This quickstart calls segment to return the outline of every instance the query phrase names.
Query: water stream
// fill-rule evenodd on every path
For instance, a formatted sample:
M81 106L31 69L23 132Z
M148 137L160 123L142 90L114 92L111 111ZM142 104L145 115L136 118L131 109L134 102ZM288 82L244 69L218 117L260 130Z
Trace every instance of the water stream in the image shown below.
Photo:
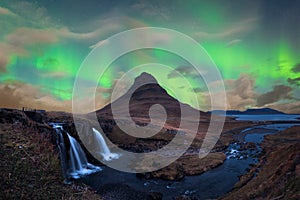
M253 148L241 148L242 143L234 142L225 151L227 158L222 165L200 175L194 176L187 176L181 181L167 181L156 179L146 180L142 178L139 178L134 174L117 171L108 167L102 167L102 172L95 173L82 178L81 180L95 189L101 188L107 184L126 184L135 189L140 191L151 192L159 192L163 194L163 199L172 199L175 197L180 195L195 196L200 199L204 199L217 198L232 190L235 183L239 181L239 176L245 174L250 167L250 164L254 164L258 162L258 156L261 151L260 144L264 135L268 134L272 134L290 127L296 124L276 124L271 125L263 125L259 126L261 132L257 133L245 134L244 142L252 142L255 144ZM245 131L253 131L251 128Z
M262 125L246 129L240 133L243 137L242 141L231 143L224 152L227 158L222 165L197 176L186 176L182 181L166 181L158 179L146 180L138 177L134 174L122 172L103 166L101 168L88 163L86 156L82 148L75 138L64 130L62 124L56 123L51 123L57 134L57 144L60 151L61 165L66 179L78 179L96 189L101 188L108 184L126 184L138 191L151 192L159 192L163 194L163 199L172 199L177 196L181 195L194 196L200 199L218 198L231 190L236 182L239 180L239 176L245 174L250 167L249 164L254 164L258 162L258 156L262 150L259 144L262 142L264 135L271 134L284 130L296 124L280 124ZM100 149L99 153L105 161L109 161L113 159L118 159L120 155L110 151L105 141L100 132L93 128L92 131L95 140L99 145ZM246 148L242 146L249 142L253 144ZM256 134L255 130L259 130Z

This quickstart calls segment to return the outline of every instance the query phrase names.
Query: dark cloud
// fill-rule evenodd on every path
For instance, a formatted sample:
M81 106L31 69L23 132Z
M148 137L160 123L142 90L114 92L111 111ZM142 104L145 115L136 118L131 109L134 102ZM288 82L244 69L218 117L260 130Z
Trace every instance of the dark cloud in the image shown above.
M300 72L300 63L296 64L293 68L292 71L296 73Z
M204 92L205 90L203 88L199 87L191 89L196 93Z
M293 79L289 78L288 77L288 81L287 79L288 83L292 84L290 85L295 85L300 86L300 77L296 78Z
M295 101L297 102L280 103L282 104L275 103L267 106L270 108L271 108L287 113L295 114L299 114L300 112L300 101Z
M291 93L292 89L291 87L283 85L278 85L274 86L272 91L265 93L259 96L258 95L257 101L257 105L258 107L265 106L265 105L273 103L284 99L292 99Z
M170 79L171 78L175 78L181 76L179 75L188 76L195 76L196 70L191 66L178 66L177 68L173 70L168 74L168 78Z

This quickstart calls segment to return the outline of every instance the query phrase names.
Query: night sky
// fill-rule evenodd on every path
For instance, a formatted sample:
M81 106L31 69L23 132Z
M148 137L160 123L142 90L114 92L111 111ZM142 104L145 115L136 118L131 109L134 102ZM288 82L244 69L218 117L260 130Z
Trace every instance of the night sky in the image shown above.
M25 1L9 0L0 0L0 107L20 108L24 106L42 109L71 111L73 85L78 69L85 58L94 47L112 35L128 29L142 27L162 27L177 30L191 37L201 44L215 63L220 71L223 78L227 94L227 108L244 110L248 108L268 107L291 113L300 113L300 1L292 0L287 1L269 0L187 1L182 0L164 1L146 1L56 0ZM146 50L139 52L133 52L128 58L122 57L113 63L112 70L108 70L98 82L97 109L108 103L113 86L124 73L138 65L154 61L165 64L181 73L187 78L199 97L202 110L210 110L205 106L207 99L207 89L202 81L195 81L193 72L187 62L169 53L156 50ZM176 84L177 80L173 73L164 74L154 71L153 74L159 82L165 80L169 84ZM179 84L178 91L183 93L188 102L189 91Z

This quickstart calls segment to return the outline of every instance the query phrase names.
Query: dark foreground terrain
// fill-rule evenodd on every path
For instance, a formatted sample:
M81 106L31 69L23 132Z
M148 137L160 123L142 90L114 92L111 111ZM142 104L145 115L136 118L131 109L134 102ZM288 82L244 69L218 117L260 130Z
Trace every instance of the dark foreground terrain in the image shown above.
M0 141L1 147L0 152L1 158L0 160L1 164L0 199L100 199L100 196L85 185L80 183L74 183L70 185L65 185L60 166L58 152L55 145L55 131L46 123L50 121L62 121L66 123L71 123L70 114L60 113L44 113L38 120L34 117L29 118L23 111L14 110L0 109ZM267 135L261 146L263 150L258 163L250 168L248 173L242 176L232 191L220 198L223 199L300 199L300 128L299 126L290 128L277 134ZM164 169L151 173L152 178L162 178L168 180L173 180L183 176L197 175L209 169L210 163L222 164L224 158L222 150L236 138L234 136L239 134L241 130L254 125L250 122L237 122L230 120L226 122L224 132L215 148L216 153L207 158L208 163L193 160L193 157L187 155ZM121 199L125 195L129 199L133 199L141 194L127 185L116 185L112 184L107 187L100 188L98 193L105 194L103 199ZM162 195L156 194L146 195L148 199L161 199ZM192 199L192 197L184 196L179 196L175 199ZM182 169L177 170L181 162L186 163ZM203 164L204 166L198 165L197 163ZM71 133L75 136L77 133Z
M21 111L13 110L0 109L0 178L0 199L100 199L100 197L91 190L86 185L78 183L68 185L64 184L60 165L58 152L53 142L53 130L45 124L36 122L30 119Z
M252 167L249 173L241 177L239 182L235 186L234 190L221 199L274 199L300 199L300 126L296 126L272 135L266 135L262 144L263 154L260 158L260 162L256 165Z

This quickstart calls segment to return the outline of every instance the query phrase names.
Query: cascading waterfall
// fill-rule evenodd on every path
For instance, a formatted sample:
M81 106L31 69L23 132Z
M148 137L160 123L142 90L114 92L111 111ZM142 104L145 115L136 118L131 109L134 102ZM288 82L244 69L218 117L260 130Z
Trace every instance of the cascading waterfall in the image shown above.
M60 155L61 168L62 168L63 177L66 178L68 177L67 173L68 167L67 155L63 135L61 132L62 126L56 124L52 124L54 129L56 130L57 135L56 139L56 143L58 147Z
M118 159L120 155L115 153L111 153L102 135L97 129L93 128L93 133L95 134L95 138L99 144L101 148L101 152L100 152L103 157L103 158L105 161L109 161L113 159Z
M77 142L75 138L71 136L66 132L65 133L67 137L65 139L64 136L62 124L52 123L53 128L56 130L57 134L57 143L60 153L60 157L63 174L66 179L72 178L75 179L79 178L83 175L85 175L93 173L101 170L101 168L93 165L89 163L88 162L85 154L79 143ZM68 142L68 144L65 143Z

